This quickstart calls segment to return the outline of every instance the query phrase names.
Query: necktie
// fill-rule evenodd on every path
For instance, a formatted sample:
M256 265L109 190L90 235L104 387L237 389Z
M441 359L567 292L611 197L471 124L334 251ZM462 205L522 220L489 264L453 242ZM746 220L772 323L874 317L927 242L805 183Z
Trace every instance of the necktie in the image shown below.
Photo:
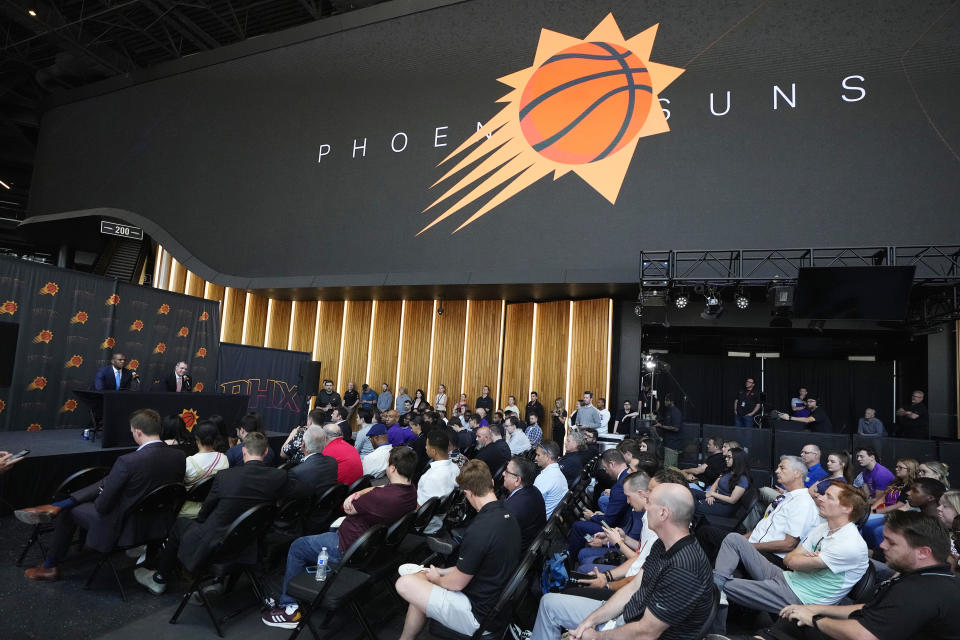
M119 370L115 370L116 384L116 389L119 390L121 385L121 373Z
M181 376L177 376L177 386L176 391L179 392L182 390L182 378Z

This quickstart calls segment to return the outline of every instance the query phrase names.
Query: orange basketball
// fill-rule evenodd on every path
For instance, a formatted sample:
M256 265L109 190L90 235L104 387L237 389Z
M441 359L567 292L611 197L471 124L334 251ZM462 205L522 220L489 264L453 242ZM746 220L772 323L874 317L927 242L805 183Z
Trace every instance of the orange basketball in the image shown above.
M630 51L620 46L603 41L579 44L564 50L548 59L536 70L524 89L520 104L520 123L526 141L545 158L567 164L586 164L606 157L622 148L636 136L647 118L653 95L650 77L645 63Z

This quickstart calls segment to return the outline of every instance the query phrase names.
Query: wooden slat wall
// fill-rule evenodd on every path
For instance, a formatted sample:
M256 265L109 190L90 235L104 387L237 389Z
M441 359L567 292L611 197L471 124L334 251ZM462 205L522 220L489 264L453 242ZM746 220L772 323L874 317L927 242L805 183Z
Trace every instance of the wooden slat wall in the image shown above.
M606 395L608 364L609 299L575 301L573 305L572 338L571 342L569 397L567 401L567 411L572 414L577 400L582 398L583 391L588 390L593 391L595 407L599 398Z
M255 346L264 346L268 301L268 299L248 292L246 295L246 303L244 309L243 335L242 342L244 345Z
M160 289L169 290L169 284L170 270L172 262L172 256L165 250L161 250L159 261L159 265L158 276L156 280L155 287Z
M168 286L168 290L177 293L183 293L184 291L186 276L186 269L177 260L173 259L171 263L170 272L170 277Z
M187 270L186 275L186 279L184 289L185 294L197 297L203 297L205 281L195 274Z
M546 413L543 428L545 437L552 438L552 420L550 414L553 408L555 398L562 397L566 401L567 354L570 310L570 301L559 301L558 302L542 303L537 305L537 329L535 340L532 390L537 391Z
M278 300L272 299L268 301L268 315L267 320L268 330L266 333L264 342L262 346L279 349L286 349L288 341L292 308L292 301Z
M343 324L344 302L340 301L321 301L318 306L316 321L316 332L313 355L313 359L321 362L321 379L336 379L338 370L340 355L341 332Z
M238 343L242 342L244 307L246 296L246 291L226 287L222 315L221 338L221 342Z
M400 357L397 384L414 388L423 388L431 405L435 402L436 386L441 382L430 378L431 338L434 319L436 317L433 300L405 301L404 308ZM379 390L379 384L382 380L371 378L369 384Z
M372 380L382 382L387 380L392 387L397 374L399 352L400 330L403 301L377 301L375 306L372 324L371 350L369 354L369 372L360 374L354 381L358 391L364 382ZM375 382L375 389L379 389L379 383Z
M336 388L342 392L345 388L348 381L354 381L359 388L366 373L372 314L373 301L347 301L345 308L344 335L342 343L343 347L340 355L341 359L339 375L334 380Z
M482 386L486 385L490 387L490 395L496 400L500 346L500 338L502 302L498 300L484 300L480 301L471 301L466 340L466 367L464 372L463 391L466 392L471 406L480 395Z
M318 303L314 301L294 301L291 310L291 329L287 346L290 350L307 352L312 354L316 332L316 320Z
M448 390L448 403L451 408L458 401L462 388L463 358L467 301L442 301L443 315L437 316L432 357L433 361L433 386L435 387L441 383L445 384ZM475 398L467 397L471 408Z
M521 409L528 399L530 376L530 365L533 331L534 303L523 303L521 304L508 304L506 308L501 389L498 407L506 407L508 395L514 395Z
M214 284L210 282L205 282L203 294L203 297L209 300L214 300L222 302L224 298L224 286Z

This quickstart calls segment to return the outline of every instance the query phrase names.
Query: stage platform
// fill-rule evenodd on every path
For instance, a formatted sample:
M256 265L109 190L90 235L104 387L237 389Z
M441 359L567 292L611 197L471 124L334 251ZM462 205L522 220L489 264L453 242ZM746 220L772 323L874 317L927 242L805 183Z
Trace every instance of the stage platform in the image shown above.
M30 454L5 474L0 476L0 514L16 509L48 502L52 493L63 479L75 471L92 466L111 466L117 457L135 449L135 447L102 448L99 438L96 442L82 439L83 429L56 429L58 430L0 432L0 449L13 453L29 448ZM267 431L270 445L276 455L289 433Z

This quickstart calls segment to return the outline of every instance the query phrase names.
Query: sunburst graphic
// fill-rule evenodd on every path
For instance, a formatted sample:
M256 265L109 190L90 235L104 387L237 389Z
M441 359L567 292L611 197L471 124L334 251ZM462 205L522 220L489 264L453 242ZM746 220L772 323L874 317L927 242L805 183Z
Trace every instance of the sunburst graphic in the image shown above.
M465 189L470 189L418 233L422 233L488 194L500 190L453 231L455 233L552 172L554 181L572 171L614 205L640 138L670 131L657 95L683 73L684 69L650 61L658 24L629 39L625 39L611 13L585 38L581 39L542 29L533 65L498 80L514 89L499 100L507 105L442 161L441 166L468 151L432 188L473 164L472 169L423 211L429 211Z

